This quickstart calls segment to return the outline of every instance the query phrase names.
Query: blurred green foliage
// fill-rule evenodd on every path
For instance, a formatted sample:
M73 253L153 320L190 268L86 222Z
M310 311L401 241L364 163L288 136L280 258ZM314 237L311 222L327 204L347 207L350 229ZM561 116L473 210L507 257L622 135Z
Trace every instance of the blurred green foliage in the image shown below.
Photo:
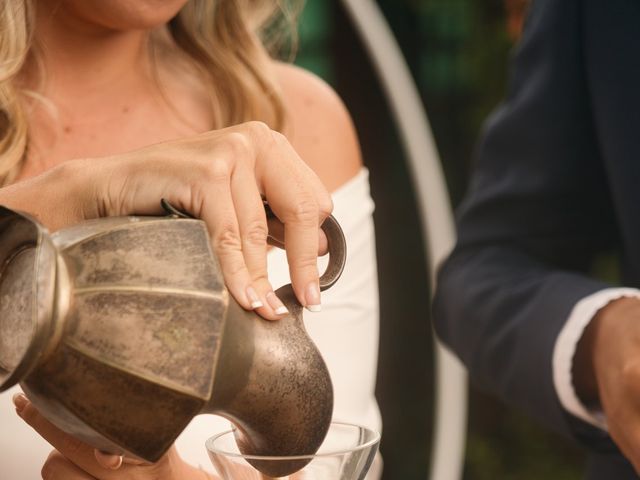
M328 53L329 47L329 40L332 28L331 15L331 6L327 1L309 0L305 2L305 7L303 13L300 18L298 29L300 42L300 50L296 62L300 66L315 73L330 83L333 83L333 66L331 61L331 57Z

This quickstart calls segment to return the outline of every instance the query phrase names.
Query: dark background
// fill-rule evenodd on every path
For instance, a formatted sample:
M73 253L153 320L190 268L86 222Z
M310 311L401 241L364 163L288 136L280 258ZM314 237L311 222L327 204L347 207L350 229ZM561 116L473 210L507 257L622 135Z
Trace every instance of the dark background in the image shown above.
M401 148L383 94L362 46L338 1L334 0L307 0L300 24L297 63L325 78L340 94L353 116L361 143L365 163L371 171L372 193L377 206L375 216L380 288L381 322L377 397L382 411L384 426L381 448L385 464L384 480L428 479L433 419L433 357L429 307L429 289L414 198ZM419 89L431 123L447 179L452 204L458 204L464 192L475 145L483 120L504 95L507 77L508 58L519 37L527 6L527 0L378 0L379 4L399 41ZM544 431L519 413L510 410L472 387L470 393L470 411L464 480L505 479L579 479L583 463L582 453L567 441Z

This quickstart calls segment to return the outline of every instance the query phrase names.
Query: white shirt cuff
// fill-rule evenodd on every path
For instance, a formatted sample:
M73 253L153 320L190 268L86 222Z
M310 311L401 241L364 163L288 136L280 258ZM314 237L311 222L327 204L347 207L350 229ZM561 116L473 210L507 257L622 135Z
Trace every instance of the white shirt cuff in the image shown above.
M606 419L603 412L590 410L581 402L575 391L572 376L573 360L577 345L586 327L599 310L612 301L624 297L633 297L640 298L640 290L628 288L611 288L601 290L580 300L573 308L568 319L557 338L554 349L552 366L554 385L562 406L573 415L596 427L607 430Z

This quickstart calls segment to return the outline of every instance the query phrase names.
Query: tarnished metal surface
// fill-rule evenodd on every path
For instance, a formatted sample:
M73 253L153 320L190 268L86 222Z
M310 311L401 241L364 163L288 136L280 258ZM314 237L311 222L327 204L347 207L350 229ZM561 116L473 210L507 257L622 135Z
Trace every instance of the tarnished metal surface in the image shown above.
M276 322L265 320L241 309L235 302L230 305L229 319L226 325L219 360L219 366L214 386L214 394L206 410L228 417L236 425L238 445L243 454L256 455L302 455L315 453L322 442L330 425L333 407L333 392L328 370L316 347L309 339L302 322L302 308L297 301L290 286L284 286L276 292L290 311L290 315ZM301 468L308 462L304 460L278 463L251 461L257 469L273 477L285 476ZM248 337L255 341L247 342Z
M56 251L46 231L31 218L0 206L0 392L10 387L26 376L37 364L51 338L56 337L52 327L55 304L56 266Z
M158 460L197 413L215 413L228 417L238 426L238 443L244 453L258 455L290 455L314 453L321 443L331 420L333 394L327 367L303 327L302 310L289 285L277 292L292 314L274 323L239 307L225 289L219 267L212 253L205 224L192 218L124 217L86 222L51 236L32 219L0 207L0 392L20 381L26 393L43 414L57 426L102 450L136 456L149 461ZM332 218L324 227L330 242L330 266L320 280L322 290L332 285L342 271L346 252L341 230ZM277 472L264 471L273 477L288 474L302 466L293 462Z
M36 249L32 247L25 247L14 255L7 264L3 272L5 277L12 280L0 282L0 331L12 332L11 336L0 336L0 367L7 371L15 369L24 355L33 336L35 325L32 320L35 314L35 306L32 301L35 297L34 286L34 270L32 266L35 262ZM6 302L2 299L12 299Z

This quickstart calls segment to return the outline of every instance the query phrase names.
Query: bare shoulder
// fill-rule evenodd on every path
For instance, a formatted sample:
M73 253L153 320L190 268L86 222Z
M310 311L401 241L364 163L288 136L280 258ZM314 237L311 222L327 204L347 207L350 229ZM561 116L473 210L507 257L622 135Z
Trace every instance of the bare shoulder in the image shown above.
M353 122L344 104L330 86L313 74L291 64L275 63L276 74L283 94L287 116L284 133L299 154L317 174L329 190L334 190L357 174L362 164L360 150Z

